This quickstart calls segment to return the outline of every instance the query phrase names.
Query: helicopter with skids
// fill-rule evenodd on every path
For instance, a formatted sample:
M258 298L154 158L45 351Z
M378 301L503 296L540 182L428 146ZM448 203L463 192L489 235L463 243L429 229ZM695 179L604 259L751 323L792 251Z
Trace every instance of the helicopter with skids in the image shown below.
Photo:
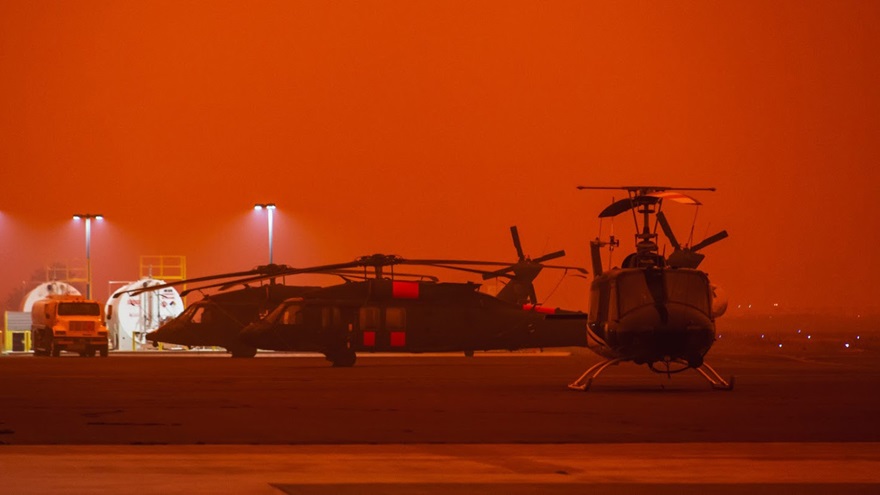
M605 359L589 368L568 387L578 390L589 390L593 380L609 366L625 362L647 365L651 371L668 375L694 369L716 389L731 390L735 381L724 379L703 359L715 341L715 319L723 314L728 303L722 292L709 281L708 274L697 269L704 257L700 250L728 236L727 231L721 231L692 246L683 246L679 244L661 208L665 200L698 206L699 201L679 191L714 191L714 188L678 188L656 186L591 187L579 185L579 189L621 189L627 192L627 197L613 202L599 214L600 219L612 218L625 212L632 212L635 225L636 251L626 256L620 267L602 269L601 247L612 250L620 244L613 234L607 242L597 238L590 243L593 277L590 290L590 305L587 329L588 347ZM658 247L658 224L675 250L668 257L661 254Z

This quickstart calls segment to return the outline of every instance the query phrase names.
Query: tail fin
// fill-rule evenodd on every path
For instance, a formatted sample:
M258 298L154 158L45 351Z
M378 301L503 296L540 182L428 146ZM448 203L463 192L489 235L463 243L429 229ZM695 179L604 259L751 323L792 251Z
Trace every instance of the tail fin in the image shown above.
M538 263L524 261L513 265L513 274L508 282L496 296L498 299L518 305L522 305L527 303L538 304L533 281L541 271L543 267Z

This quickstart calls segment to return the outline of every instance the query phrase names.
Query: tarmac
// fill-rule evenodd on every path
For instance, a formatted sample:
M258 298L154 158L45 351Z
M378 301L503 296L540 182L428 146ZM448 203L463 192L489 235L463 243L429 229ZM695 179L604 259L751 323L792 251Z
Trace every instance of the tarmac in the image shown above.
M582 349L543 353L478 353L473 359L458 355L362 355L354 368L333 368L318 356L262 353L255 359L232 359L214 352L114 353L108 358L1 356L0 366L0 493L187 493L322 494L597 493L880 493L880 368L876 349L737 347L718 342L707 359L724 376L736 374L735 391L714 391L693 371L666 376L629 364L611 367L597 379L589 392L571 391L565 386L599 358Z

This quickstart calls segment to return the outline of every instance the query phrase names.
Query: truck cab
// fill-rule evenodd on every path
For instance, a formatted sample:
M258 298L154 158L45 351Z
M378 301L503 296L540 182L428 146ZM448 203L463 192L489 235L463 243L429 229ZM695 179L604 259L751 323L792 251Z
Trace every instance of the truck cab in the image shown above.
M83 296L61 295L53 295L34 303L31 311L32 321L31 330L34 354L38 356L47 356L58 357L62 351L75 352L84 357L92 357L99 353L101 357L108 357L108 334L101 305L96 301L87 299Z

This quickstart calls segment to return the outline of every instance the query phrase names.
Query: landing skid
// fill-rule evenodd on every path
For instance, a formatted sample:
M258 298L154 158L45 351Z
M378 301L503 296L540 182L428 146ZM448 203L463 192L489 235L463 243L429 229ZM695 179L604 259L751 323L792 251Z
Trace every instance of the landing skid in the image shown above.
M723 390L728 391L733 390L735 382L735 377L731 375L729 381L724 380L717 372L717 371L708 364L704 362L701 366L694 369L710 383L713 389L718 390Z
M589 391L593 380L607 368L612 365L616 365L626 360L622 358L615 358L613 359L607 359L593 365L587 370L577 379L568 385L569 389L581 391ZM732 376L729 381L725 380L707 363L703 363L702 365L694 369L704 378L708 381L714 390L724 390L729 391L733 389L736 379Z
M580 377L567 386L572 390L587 391L589 390L593 380L595 378L608 367L612 365L616 365L625 360L621 358L616 358L612 359L607 359L595 364L583 373Z

